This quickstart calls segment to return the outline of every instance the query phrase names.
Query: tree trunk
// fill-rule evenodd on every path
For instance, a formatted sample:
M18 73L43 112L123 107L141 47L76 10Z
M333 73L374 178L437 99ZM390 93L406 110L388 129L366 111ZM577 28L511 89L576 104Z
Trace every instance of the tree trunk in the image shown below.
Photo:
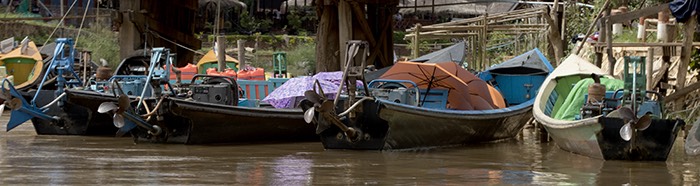
M317 15L319 15L319 20L317 33L316 56L316 72L333 71L340 71L338 52L339 54L338 14L337 6L330 4L325 4L323 0L317 0L316 4L317 6Z

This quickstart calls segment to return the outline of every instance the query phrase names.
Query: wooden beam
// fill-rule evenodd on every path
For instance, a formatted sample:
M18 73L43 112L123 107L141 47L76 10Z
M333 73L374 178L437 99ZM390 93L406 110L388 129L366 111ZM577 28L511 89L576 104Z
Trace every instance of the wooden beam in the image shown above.
M449 30L453 31L470 30L478 30L484 27L480 25L462 25L458 26L454 25L456 26L429 26L421 27L422 32L423 31L436 30ZM520 25L514 24L510 24L508 25L489 25L489 28L492 28L492 30L507 30L511 29L530 28L536 28L545 29L547 25L545 24L526 24ZM413 32L413 28L409 29L407 29L406 32Z
M535 8L516 10L504 13L495 14L489 15L489 19L494 19L504 17L502 16L514 15L516 16L525 14L534 13L536 14L541 13L544 11L545 7L537 7L539 8ZM443 23L435 24L430 26L440 26L455 25L471 23L480 23L484 18L484 16L481 16L477 17L465 19L454 21Z
M659 12L664 10L665 9L669 9L669 3L664 3L662 4L645 8L638 10L625 13L611 16L607 16L609 19L609 24L619 23L623 23L628 21L637 19L641 17L645 17L651 15L655 15Z
M368 41L370 49L371 48L375 48L379 46L379 45L376 41L375 37L372 33L371 29L369 26L369 24L365 18L365 13L360 5L356 2L351 2L350 4L355 20L357 20L363 33ZM379 52L377 56L379 57L381 62L385 64L384 58L384 54L380 52ZM374 63L374 58L376 57L372 56L366 61Z
M675 92L669 95L664 98L664 101L669 102L677 100L686 97L684 96L696 90L700 89L700 82L696 82L684 88L679 89Z
M682 43L651 43L631 42L626 42L622 43L612 43L612 47L614 48L619 47L679 47L685 45ZM596 47L605 47L606 43L600 42L596 42L591 44ZM700 42L694 42L693 41L692 46L700 46Z
M193 34L189 34L167 26L140 13L133 13L135 23L140 23L148 26L149 30L154 31L167 38L171 40L178 40L180 44L184 44L185 46L194 48L195 49L199 49L201 46L201 40L197 39Z
M678 89L683 89L685 86L689 63L691 59L692 55L693 48L692 44L694 39L694 34L696 30L697 20L697 16L692 16L684 25L684 34L683 47L682 47L680 63L678 67L677 78L676 85ZM675 103L676 110L680 110L684 107L683 100L680 100Z
M420 34L420 38L421 40L434 39L448 39L458 37L474 37L480 35L476 33L460 33L458 34L434 34L426 35ZM404 39L410 39L411 36L408 36Z
M651 85L651 87L657 87L657 86L666 73L668 73L668 68L670 68L670 64L662 61L661 64L662 62L661 68L657 71L659 72L657 76L654 76Z
M381 34L376 47L369 52L371 52L368 59L370 59L374 60L375 57L379 55L381 55L381 47L378 47L384 44L385 43L387 36L386 34ZM393 27L393 25L387 24L386 23L383 27L381 32L379 33L385 33L391 30L391 27ZM385 22L389 22L394 18L391 16L387 16L385 20ZM384 60L380 60L383 64L387 64Z

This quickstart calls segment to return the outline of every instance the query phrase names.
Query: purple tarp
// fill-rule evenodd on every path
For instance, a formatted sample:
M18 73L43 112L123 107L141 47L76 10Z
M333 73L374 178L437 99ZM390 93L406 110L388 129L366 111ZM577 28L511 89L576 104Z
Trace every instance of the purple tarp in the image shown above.
M276 108L293 108L298 106L299 102L304 99L304 92L313 89L315 80L318 80L326 97L331 99L334 97L342 79L342 72L337 71L335 72L321 72L313 76L304 76L292 78L276 89L267 96L262 101L270 104Z

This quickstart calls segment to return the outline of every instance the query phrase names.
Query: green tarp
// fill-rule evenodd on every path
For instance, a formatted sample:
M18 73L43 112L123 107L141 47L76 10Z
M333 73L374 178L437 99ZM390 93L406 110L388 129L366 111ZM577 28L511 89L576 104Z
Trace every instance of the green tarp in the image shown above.
M576 115L580 114L580 110L584 104L584 95L586 95L588 90L588 86L594 82L592 78L588 78L580 80L576 83L571 91L564 101L562 105L558 110L554 116L555 119L566 120L575 120ZM606 85L606 90L611 91L618 90L624 88L624 81L615 79L601 78L601 84Z

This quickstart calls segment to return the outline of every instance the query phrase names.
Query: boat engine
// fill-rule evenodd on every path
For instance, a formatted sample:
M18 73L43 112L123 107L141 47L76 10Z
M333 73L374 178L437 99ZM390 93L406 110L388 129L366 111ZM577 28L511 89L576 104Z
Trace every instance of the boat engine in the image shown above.
M600 83L600 77L595 74L590 74L595 83L588 85L588 98L585 104L581 109L581 118L588 118L597 116L602 114L605 107L605 101L606 87Z
M189 94L193 100L200 102L214 103L217 104L238 106L238 86L235 80L230 77L226 76L222 76L206 75L199 74L194 76L192 82L199 78L203 78L202 83L198 84L194 84L190 85L190 89Z

